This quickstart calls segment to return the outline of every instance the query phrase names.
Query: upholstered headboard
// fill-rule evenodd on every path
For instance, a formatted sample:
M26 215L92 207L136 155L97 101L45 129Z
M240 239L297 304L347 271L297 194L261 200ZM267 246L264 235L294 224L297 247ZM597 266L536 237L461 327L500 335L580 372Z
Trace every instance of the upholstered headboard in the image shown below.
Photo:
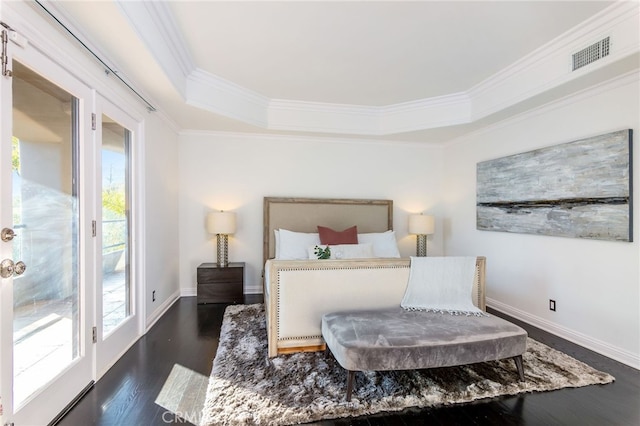
M271 197L265 197L263 212L264 217L263 238L263 264L269 259L275 257L275 245L274 230L280 228L298 232L317 232L317 225L324 226L340 231L356 224L359 233L384 232L393 228L393 200L352 199L285 198Z

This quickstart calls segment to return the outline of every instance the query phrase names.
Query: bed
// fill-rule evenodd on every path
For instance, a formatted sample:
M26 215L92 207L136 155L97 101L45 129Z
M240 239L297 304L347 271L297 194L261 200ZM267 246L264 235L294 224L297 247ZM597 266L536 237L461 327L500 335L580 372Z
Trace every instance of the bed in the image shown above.
M264 197L263 259L265 263L264 282L264 296L266 313L269 357L291 352L324 350L326 345L322 337L321 322L324 314L341 310L392 308L399 305L405 292L410 268L410 258L400 258L393 228L393 200L296 198ZM337 230L357 226L359 240L372 241L375 257L348 259L332 259L324 260L296 258L276 259L276 230L285 230L297 233L316 233L318 225ZM472 297L474 303L479 309L485 310L484 284L485 258L478 257ZM390 245L391 239L395 245L395 253Z

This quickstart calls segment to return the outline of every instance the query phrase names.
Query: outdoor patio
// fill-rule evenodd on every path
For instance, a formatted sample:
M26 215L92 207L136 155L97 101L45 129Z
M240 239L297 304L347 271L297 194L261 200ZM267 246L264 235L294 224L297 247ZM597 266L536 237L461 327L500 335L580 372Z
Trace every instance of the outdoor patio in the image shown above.
M14 399L18 405L31 395L41 384L46 383L56 375L75 358L78 349L74 347L74 304L71 297L63 300L47 301L40 301L14 308ZM119 270L105 275L103 282L103 336L116 328L126 316L127 309L126 302L125 270Z

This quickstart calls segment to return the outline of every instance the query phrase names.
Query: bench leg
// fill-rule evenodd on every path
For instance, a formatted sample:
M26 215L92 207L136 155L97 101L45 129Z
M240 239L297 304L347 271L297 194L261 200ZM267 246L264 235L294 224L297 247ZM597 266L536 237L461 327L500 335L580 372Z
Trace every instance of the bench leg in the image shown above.
M516 365L519 376L520 381L524 383L525 379L523 363L522 355L519 355L512 358L514 359Z
M351 397L353 389L353 384L355 375L355 371L351 370L348 370L347 385L346 401L349 402L351 401Z

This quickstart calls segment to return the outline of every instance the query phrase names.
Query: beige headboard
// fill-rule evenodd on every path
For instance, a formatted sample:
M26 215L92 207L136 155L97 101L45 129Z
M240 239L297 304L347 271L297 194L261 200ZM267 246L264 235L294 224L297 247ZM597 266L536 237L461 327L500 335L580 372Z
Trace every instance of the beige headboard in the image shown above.
M275 257L274 229L281 228L298 232L317 232L317 225L324 226L340 231L356 224L359 233L382 232L393 229L393 200L352 199L285 198L271 197L265 197L263 212L264 217L263 238L263 264L270 258Z

